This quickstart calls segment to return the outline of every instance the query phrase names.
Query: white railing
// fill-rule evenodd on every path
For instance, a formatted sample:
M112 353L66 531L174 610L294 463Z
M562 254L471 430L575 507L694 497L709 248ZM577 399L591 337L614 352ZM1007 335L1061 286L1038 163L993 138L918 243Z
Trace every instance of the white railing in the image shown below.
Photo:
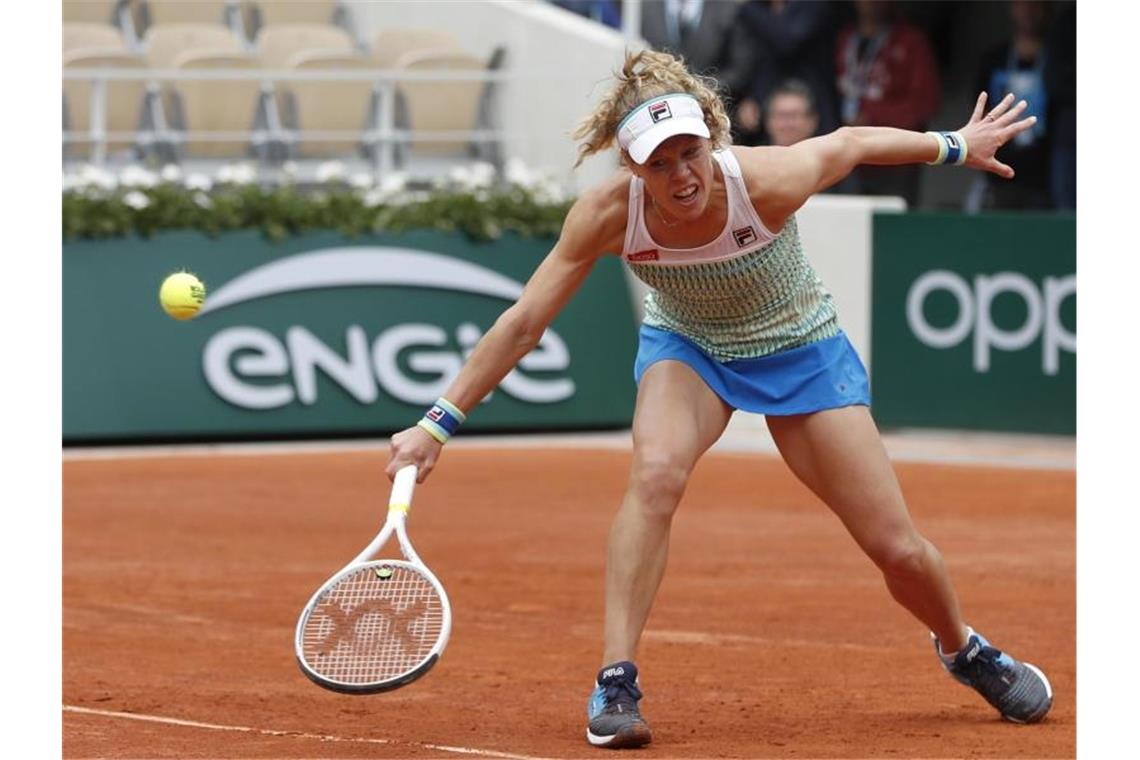
M502 71L411 71L400 69L334 69L312 70L273 69L224 69L202 70L166 69L122 69L108 68L64 68L63 80L91 82L89 128L83 131L64 131L64 144L86 144L91 146L89 161L99 167L107 162L107 144L127 142L146 147L156 144L171 145L187 142L247 142L251 144L291 146L310 141L356 141L371 146L375 170L380 174L394 167L396 146L410 142L444 142L501 143L522 134L498 129L476 128L465 130L423 130L398 128L394 121L397 86L405 82L471 82L500 83L521 78L550 81L550 72L531 72L526 75ZM163 84L182 81L220 81L256 81L261 83L259 110L264 109L266 125L239 131L186 131L169 128L158 95ZM279 82L360 81L373 83L372 128L339 131L294 129L281 125L274 95ZM119 81L141 81L147 84L148 95L142 108L148 109L152 125L149 129L130 131L107 131L107 83Z

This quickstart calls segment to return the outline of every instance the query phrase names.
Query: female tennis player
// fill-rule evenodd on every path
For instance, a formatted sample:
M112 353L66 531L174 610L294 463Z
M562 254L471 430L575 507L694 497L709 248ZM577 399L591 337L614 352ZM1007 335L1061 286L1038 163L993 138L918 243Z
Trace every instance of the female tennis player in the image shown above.
M926 133L879 127L849 127L787 147L729 148L729 120L713 84L689 73L681 61L667 54L647 51L628 55L608 94L576 131L581 159L617 144L623 165L611 178L581 195L569 212L557 244L533 274L520 297L484 336L447 392L416 425L392 437L388 475L411 462L425 478L435 465L444 443L471 411L533 347L603 254L620 254L649 289L634 372L638 387L633 433L634 454L627 490L612 524L607 552L603 665L588 705L588 742L612 748L641 746L652 739L641 713L635 652L666 565L671 520L695 463L723 432L734 408L765 415L770 432L790 469L833 510L881 573L892 596L931 631L939 661L956 679L975 689L1009 721L1040 721L1052 704L1051 687L1040 670L997 649L964 622L945 566L937 549L915 529L869 410L869 381L861 361L838 324L834 303L802 252L794 213L813 195L845 178L857 165L958 164L1011 178L1015 171L994 157L998 147L1034 124L1011 94L986 112L986 95L980 95L969 122L956 132Z

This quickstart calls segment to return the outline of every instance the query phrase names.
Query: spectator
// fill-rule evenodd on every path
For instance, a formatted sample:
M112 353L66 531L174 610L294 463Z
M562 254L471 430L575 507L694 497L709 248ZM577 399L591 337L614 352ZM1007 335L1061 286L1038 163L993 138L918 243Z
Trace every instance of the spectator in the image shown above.
M1046 41L1044 76L1049 100L1047 115L1052 144L1051 165L1051 187L1054 204L1057 209L1076 210L1076 2L1067 3L1057 15Z
M841 32L836 49L837 80L841 103L841 117L844 124L854 126L886 126L912 130L923 130L938 108L941 95L938 69L929 44L921 31L897 18L896 8L892 0L855 0L856 23ZM895 167L861 166L852 174L855 191L865 194L902 196L912 208L917 204L921 166L913 165Z
M764 134L761 106L775 87L788 79L798 79L807 85L812 92L819 116L818 130L822 135L839 127L838 109L835 88L834 54L835 22L830 3L807 0L751 0L740 9L740 22L750 34L755 51L755 66L747 96L739 105L734 118L740 144L754 145L769 141L771 137Z
M615 0L550 0L554 5L582 16L587 17L615 29L621 29L621 16L619 3Z
M690 71L717 79L729 100L735 102L748 85L755 65L754 46L746 30L737 22L740 3L708 0L644 0L641 11L641 36L656 50L667 51L684 59Z
M791 146L818 133L819 118L813 95L810 88L802 81L791 79L779 85L769 94L764 107L764 126L771 145L779 146Z
M1046 59L1045 36L1048 8L1044 0L1013 0L1008 4L1013 34L1010 40L984 54L981 59L974 94L985 90L988 104L998 103L1008 92L1028 102L1024 116L1037 116L1037 123L1030 129L1019 134L999 151L997 158L1014 168L1016 174L1012 180L980 178L981 197L971 205L970 211L979 208L1024 210L1053 208L1049 179L1050 146L1049 141L1052 127L1046 114L1050 99L1044 75Z

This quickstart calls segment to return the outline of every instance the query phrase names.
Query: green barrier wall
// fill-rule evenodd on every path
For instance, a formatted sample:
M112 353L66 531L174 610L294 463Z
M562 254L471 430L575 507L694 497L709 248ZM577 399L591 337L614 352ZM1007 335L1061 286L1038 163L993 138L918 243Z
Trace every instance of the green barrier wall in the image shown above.
M152 238L67 243L63 251L63 435L65 442L155 439L227 439L266 436L380 434L408 427L445 388L476 341L512 301L553 242L509 236L490 245L428 231L347 239L333 233L315 233L272 244L252 230L212 239L194 232L161 233ZM628 426L636 390L631 376L637 331L620 261L609 256L600 263L539 345L470 416L466 430L562 430ZM184 268L199 274L208 287L207 309L194 321L176 322L160 311L157 290L166 274Z
M1076 427L1076 221L1073 215L1008 215L974 216L912 212L904 215L876 214L873 221L872 364L873 399L876 418L881 425L1074 434Z

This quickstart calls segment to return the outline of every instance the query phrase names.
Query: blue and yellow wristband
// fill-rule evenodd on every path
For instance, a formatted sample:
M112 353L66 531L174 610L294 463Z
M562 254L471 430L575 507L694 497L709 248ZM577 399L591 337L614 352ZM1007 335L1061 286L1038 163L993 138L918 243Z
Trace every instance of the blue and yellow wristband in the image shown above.
M441 444L445 444L466 419L465 414L444 398L440 397L431 408L429 408L422 419L418 421L417 425L426 431Z
M933 136L938 140L939 150L938 156L933 160L926 163L930 165L940 165L944 164L961 165L965 163L968 151L966 142L959 132L939 132L932 131L925 133Z

